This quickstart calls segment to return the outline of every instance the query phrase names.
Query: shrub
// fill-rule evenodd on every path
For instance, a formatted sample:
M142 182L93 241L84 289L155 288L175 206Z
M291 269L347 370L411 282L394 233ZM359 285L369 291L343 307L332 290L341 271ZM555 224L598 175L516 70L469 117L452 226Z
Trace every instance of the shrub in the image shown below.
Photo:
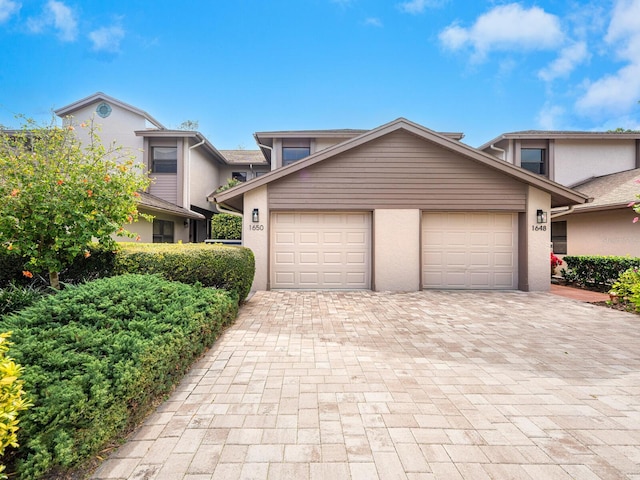
M0 289L0 318L4 315L21 309L30 305L42 296L44 295L44 291L36 286L19 286L14 283L10 283L6 288Z
M238 240L242 238L242 217L229 214L217 214L212 217L211 222L211 226L212 230L211 234L213 239L228 240Z
M63 269L59 275L61 281L67 284L73 284L113 275L115 252L111 249L96 243L88 248L89 255L81 254L77 256L71 264ZM0 288L4 287L13 283L20 285L48 285L48 272L34 270L30 272L32 277L23 275L24 265L28 262L20 257L0 254Z
M611 287L621 274L630 268L636 267L640 266L640 258L636 258L615 256L565 256L563 259L569 269L562 269L563 276L569 281L575 282L582 285L599 288L605 290Z
M640 311L640 269L634 267L629 269L622 273L617 281L613 285L609 293L616 294L620 302L627 303L631 303L634 307L635 311Z
M18 425L19 421L17 417L19 412L27 409L30 405L25 398L25 393L23 389L24 381L18 379L23 371L22 367L14 362L10 357L6 355L10 344L8 341L11 333L0 333L0 456L3 456L6 448L10 446L15 448L19 446L17 437ZM5 479L8 477L3 473L7 466L1 463L0 468L0 479Z
M249 292L253 281L255 270L255 262L252 250L242 247L199 244L121 244L121 250L115 258L115 272L119 274L126 273L157 273L168 279L190 284L199 283L204 286L224 289L236 293L240 301L244 300Z
M25 368L24 381L34 405L23 418L16 470L20 479L36 478L75 466L121 435L147 413L157 399L168 393L204 349L212 344L224 326L232 321L237 313L237 298L227 292L167 281L156 275L123 275L69 287L58 293L46 297L18 313L5 317L0 327L13 330L12 354Z

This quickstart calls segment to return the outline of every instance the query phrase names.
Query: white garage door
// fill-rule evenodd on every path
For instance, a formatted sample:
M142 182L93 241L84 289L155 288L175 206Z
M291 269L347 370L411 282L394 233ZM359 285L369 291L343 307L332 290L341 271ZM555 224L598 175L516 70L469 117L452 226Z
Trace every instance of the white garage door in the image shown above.
M271 279L271 289L370 289L371 225L370 213L273 212L271 218Z
M517 214L505 213L482 213L448 212L430 213L424 212L422 219L422 267L424 288L461 289L517 289Z

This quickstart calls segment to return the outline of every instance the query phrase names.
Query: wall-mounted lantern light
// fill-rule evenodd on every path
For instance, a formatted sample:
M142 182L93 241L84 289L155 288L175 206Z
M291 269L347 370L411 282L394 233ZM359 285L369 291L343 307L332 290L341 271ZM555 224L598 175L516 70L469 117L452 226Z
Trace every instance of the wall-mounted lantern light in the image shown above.
M184 228L188 228L190 223L189 224L189 219L185 219L183 224Z
M548 223L547 222L547 213L540 209L538 209L536 215L536 219L538 224Z
M254 208L252 214L252 222L254 223L258 223L259 221L259 210L258 208Z

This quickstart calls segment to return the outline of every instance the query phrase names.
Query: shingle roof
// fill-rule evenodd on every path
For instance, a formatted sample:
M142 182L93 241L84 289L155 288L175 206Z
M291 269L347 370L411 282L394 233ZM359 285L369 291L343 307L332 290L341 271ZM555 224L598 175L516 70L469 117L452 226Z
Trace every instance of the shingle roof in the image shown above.
M237 165L267 165L268 163L261 150L220 150L220 152L227 162L228 164Z
M640 193L640 184L636 181L640 179L640 168L593 178L573 187L573 189L591 197L595 199L590 203L576 206L574 210L600 209L625 206L632 201L636 200L636 194Z
M147 193L143 191L140 195L139 205L153 211L168 213L179 216L194 219L206 219L204 215L192 211L176 205L172 203Z

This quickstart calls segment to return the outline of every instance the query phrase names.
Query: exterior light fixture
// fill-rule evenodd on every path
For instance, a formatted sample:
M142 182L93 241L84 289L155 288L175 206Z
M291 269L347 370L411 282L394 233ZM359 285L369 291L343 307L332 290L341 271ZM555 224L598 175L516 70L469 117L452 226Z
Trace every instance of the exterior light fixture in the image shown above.
M540 209L538 209L536 215L536 219L538 224L542 224L547 223L547 213Z
M183 224L184 226L184 228L188 228L189 226L189 219L185 219Z
M259 210L258 208L254 208L252 212L252 222L254 223L258 223L259 221Z

